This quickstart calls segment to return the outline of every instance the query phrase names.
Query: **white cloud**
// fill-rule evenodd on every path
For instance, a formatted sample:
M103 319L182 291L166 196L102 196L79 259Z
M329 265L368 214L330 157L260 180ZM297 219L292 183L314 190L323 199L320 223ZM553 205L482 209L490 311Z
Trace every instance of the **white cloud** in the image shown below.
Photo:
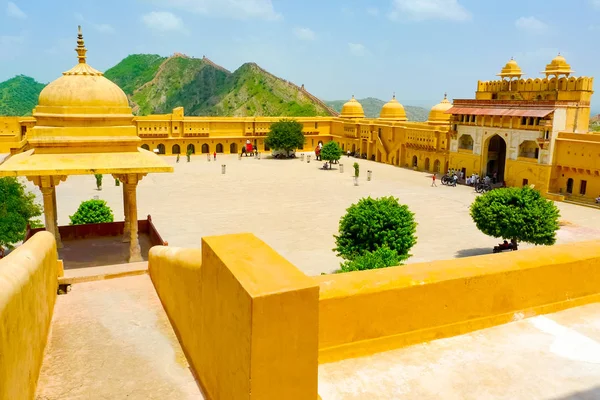
M101 33L110 34L115 33L115 29L110 24L102 23L95 23L85 19L83 15L79 13L75 13L75 17L83 26L84 31L86 27L90 27L95 30Z
M370 15L374 16L378 16L379 14L379 9L375 7L370 7L368 8L367 9L367 13Z
M390 18L396 20L405 19L405 18L419 21L432 19L462 21L466 21L471 19L471 14L456 0L393 0L393 9L390 14Z
M164 7L175 7L190 12L226 18L239 19L253 19L278 20L282 18L281 14L275 11L271 0L149 0Z
M526 32L534 34L541 34L547 31L548 27L545 23L532 16L530 17L521 17L515 21L515 26L519 29Z
M363 45L359 43L348 43L349 49L352 54L356 56L362 56L366 55L367 51L366 47Z
M181 31L185 28L181 19L175 15L169 12L151 12L142 16L142 20L146 26L152 29L157 30L162 32L175 31Z
M8 2L7 5L6 12L8 16L20 19L24 19L28 17L27 16L16 4L12 2Z
M295 28L294 31L295 36L300 39L303 40L311 41L316 39L316 35L315 32L308 28Z

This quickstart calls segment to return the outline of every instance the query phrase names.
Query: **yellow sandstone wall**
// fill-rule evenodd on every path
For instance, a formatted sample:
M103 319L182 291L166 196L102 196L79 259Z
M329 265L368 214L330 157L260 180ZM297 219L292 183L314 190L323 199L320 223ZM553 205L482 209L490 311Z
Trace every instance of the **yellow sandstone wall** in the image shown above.
M515 319L558 310L600 300L600 241L543 247L507 253L415 264L390 268L313 277L320 284L319 323L319 363L325 363L347 358L362 356L403 346L461 334L478 329L509 322Z
M251 233L203 238L201 258L197 251L157 247L151 248L149 263L150 275L185 352L205 391L211 399L317 399L318 355L318 285Z
M54 238L49 232L41 232L36 234L22 246L0 261L0 400L34 399L38 377L41 366L57 293L57 279L58 271L57 252Z

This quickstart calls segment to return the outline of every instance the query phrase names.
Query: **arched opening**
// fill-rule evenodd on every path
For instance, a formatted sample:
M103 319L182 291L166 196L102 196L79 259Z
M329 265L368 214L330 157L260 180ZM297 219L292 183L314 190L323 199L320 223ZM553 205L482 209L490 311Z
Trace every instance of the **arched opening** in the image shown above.
M158 152L158 154L165 154L165 145L161 143L157 146Z
M148 144L143 144L141 147L141 148L149 151L150 149Z
M204 153L209 153L210 149L209 150L209 145L205 143L206 144L202 144L201 148L201 152Z
M418 159L416 155L415 154L412 158L412 165L413 167L417 167L418 165Z
M345 145L346 144L342 143L342 148L341 146L343 152L345 149Z
M567 186L566 191L568 194L572 194L573 190L574 182L575 181L571 178L570 177L567 181Z
M474 142L472 136L467 134L464 134L460 136L459 141L459 148L462 149L469 150L473 150L473 144Z
M237 152L237 144L235 143L231 143L230 146L230 153L232 154L236 154Z
M352 144L352 153L355 153L356 151L356 145L354 144Z
M216 150L214 150L218 153L223 153L223 145L220 143L219 142L216 146Z
M495 182L501 182L504 180L504 176L506 160L506 142L498 135L494 135L488 140L487 147L487 153L486 176L496 177Z
M522 142L519 146L519 157L538 159L539 153L539 148L536 142L531 140L527 140Z
M427 158L425 160L425 165L424 167L425 171L429 171L430 169L430 160L431 159Z
M195 154L195 147L192 143L188 144L186 153Z
M172 154L180 154L181 150L180 152L180 146L177 144L176 144L172 146Z
M439 160L435 160L433 166L433 172L439 173L440 171L440 162Z

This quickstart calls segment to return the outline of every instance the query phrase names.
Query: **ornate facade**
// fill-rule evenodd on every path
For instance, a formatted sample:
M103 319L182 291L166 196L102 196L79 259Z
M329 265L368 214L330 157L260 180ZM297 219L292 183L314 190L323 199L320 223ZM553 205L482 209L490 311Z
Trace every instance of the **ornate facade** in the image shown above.
M443 173L450 168L464 171L466 176L473 173L493 175L510 186L532 184L550 197L571 196L592 199L600 194L600 135L587 132L593 83L593 77L573 77L570 66L560 54L546 66L544 78L522 79L523 73L515 60L510 60L499 73L500 80L478 82L475 99L458 99L451 103L446 97L431 109L427 122L408 122L404 108L394 97L382 107L379 118L365 118L362 106L354 97L344 105L340 115L333 117L295 117L303 125L306 142L301 151L311 151L321 142L336 140L345 151L354 152L371 160L418 170ZM277 117L184 117L184 109L180 107L167 114L135 117L133 121L144 149L167 155L193 153L238 153L249 139L261 151L270 151L264 142L271 123L281 118ZM28 133L37 124L34 117L0 117L0 152L17 152L26 149Z

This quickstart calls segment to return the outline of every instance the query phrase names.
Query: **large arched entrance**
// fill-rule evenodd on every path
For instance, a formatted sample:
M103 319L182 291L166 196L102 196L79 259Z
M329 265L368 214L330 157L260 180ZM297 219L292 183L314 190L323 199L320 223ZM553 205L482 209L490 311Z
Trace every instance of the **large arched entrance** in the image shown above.
M165 145L161 143L157 146L158 152L158 154L165 154Z
M506 142L498 135L494 135L488 140L487 145L486 170L485 175L492 177L496 176L496 182L502 182L504 178L506 159Z
M209 153L209 145L205 143L206 144L202 144L201 148L201 152L204 153Z
M413 167L417 167L418 165L418 159L416 155L415 154L412 158L412 165Z
M176 144L172 146L172 154L180 154L181 150L180 152L180 146L177 144Z
M216 150L214 150L218 153L223 153L223 145L220 143L219 142L216 146Z
M434 162L433 171L434 172L439 173L440 171L440 161L436 159Z
M235 143L231 143L230 146L230 153L232 154L236 154L237 152L237 144Z
M186 151L186 155L187 153L191 154L195 154L195 147L192 143L188 144Z

